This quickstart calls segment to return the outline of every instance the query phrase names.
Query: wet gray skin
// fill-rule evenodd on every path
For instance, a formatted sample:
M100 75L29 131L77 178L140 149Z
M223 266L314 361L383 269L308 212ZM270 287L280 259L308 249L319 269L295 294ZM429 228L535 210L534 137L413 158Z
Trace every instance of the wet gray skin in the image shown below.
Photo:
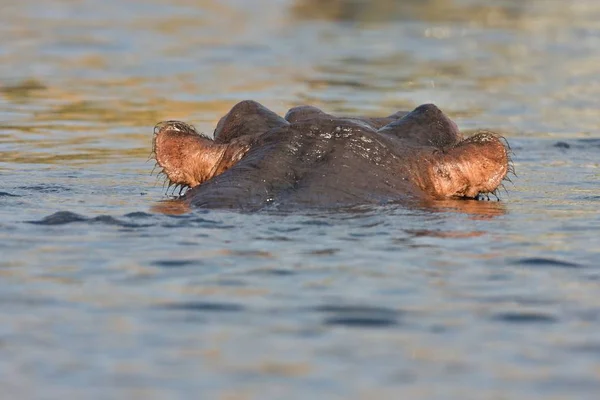
M334 207L373 203L378 204L392 202L409 203L416 200L452 198L476 198L496 191L511 169L508 146L499 135L483 131L465 139L454 122L433 104L424 104L409 112L400 112L381 118L335 117L314 107L304 106L293 108L282 118L253 100L236 104L219 122L212 139L198 133L190 126L181 122L169 121L158 124L155 130L153 148L156 160L171 185L191 188L181 199L197 207L255 210L275 203L279 207Z

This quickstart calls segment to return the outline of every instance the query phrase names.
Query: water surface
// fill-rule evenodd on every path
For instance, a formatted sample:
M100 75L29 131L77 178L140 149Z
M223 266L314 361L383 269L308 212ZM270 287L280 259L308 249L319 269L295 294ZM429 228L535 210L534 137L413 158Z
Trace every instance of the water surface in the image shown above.
M543 399L594 399L600 390L600 187L599 79L600 7L597 2L436 0L422 1L241 1L48 1L0 1L3 22L0 26L0 387L7 398L276 399L280 398ZM518 178L501 193L501 202L435 202L415 209L395 206L287 214L202 211L186 212L169 202L148 161L153 125L163 119L181 119L210 134L218 118L242 99L255 99L282 114L290 107L307 102L333 113L385 115L434 101L465 130L490 129L504 134L512 145Z

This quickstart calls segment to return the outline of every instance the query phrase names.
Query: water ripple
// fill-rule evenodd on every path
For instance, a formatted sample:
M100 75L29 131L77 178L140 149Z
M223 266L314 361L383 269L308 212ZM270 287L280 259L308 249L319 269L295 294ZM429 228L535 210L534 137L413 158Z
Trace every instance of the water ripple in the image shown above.
M61 185L49 184L39 184L41 185L23 186L19 187L19 189L43 193L58 193L66 191L70 191L73 189Z
M567 268L575 269L578 268L584 268L584 266L576 263L559 260L547 258L537 257L530 258L525 258L515 261L514 264L518 265L538 267L544 267Z
M203 264L202 260L157 260L151 263L151 264L155 266L166 268L178 268L190 266L194 266Z
M492 319L499 321L516 324L539 323L554 323L558 321L558 319L551 315L539 312L504 312L493 315Z
M246 308L240 304L230 303L208 302L192 301L194 302L189 302L173 303L161 306L160 308L171 310L187 311L200 312L237 312L242 311Z
M315 311L327 314L323 321L324 325L338 325L350 327L388 327L400 324L398 320L401 313L395 310L383 307L371 306L329 305L323 305L312 308Z
M96 223L107 225L124 227L125 228L130 228L149 227L154 225L152 224L137 224L123 221L109 215L102 215L91 218L86 217L79 214L68 211L60 211L45 217L40 220L24 221L31 224L50 226L57 225L62 225L79 222Z

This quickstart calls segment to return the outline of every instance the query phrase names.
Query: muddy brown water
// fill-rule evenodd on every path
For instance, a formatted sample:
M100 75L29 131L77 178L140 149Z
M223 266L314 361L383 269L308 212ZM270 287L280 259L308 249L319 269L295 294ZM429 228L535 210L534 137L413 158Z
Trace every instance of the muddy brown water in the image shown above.
M595 399L600 391L600 27L599 2L435 0L425 1L196 1L21 1L1 1L0 52L0 383L3 398L170 399L390 398L431 399ZM434 101L465 130L490 129L504 134L512 145L517 176L498 202L435 202L415 209L393 206L282 214L184 210L167 199L148 162L153 124L163 119L181 119L210 134L218 118L239 100L255 99L281 114L294 105L309 103L333 113L383 115Z

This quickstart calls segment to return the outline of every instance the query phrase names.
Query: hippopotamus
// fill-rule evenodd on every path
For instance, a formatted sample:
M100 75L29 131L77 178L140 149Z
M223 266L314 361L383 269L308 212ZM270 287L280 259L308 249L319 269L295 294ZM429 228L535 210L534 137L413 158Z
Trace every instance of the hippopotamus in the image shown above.
M164 121L155 126L153 141L153 156L169 184L188 189L180 199L193 207L224 208L244 210L257 210L267 207L336 207L368 204L405 203L421 199L477 199L496 191L511 170L510 149L505 138L485 130L465 138L455 123L434 104L421 105L411 111L399 111L386 117L370 117L334 116L312 106L300 106L290 109L283 118L255 101L247 100L237 104L218 122L212 138L198 132L190 125L177 121Z

